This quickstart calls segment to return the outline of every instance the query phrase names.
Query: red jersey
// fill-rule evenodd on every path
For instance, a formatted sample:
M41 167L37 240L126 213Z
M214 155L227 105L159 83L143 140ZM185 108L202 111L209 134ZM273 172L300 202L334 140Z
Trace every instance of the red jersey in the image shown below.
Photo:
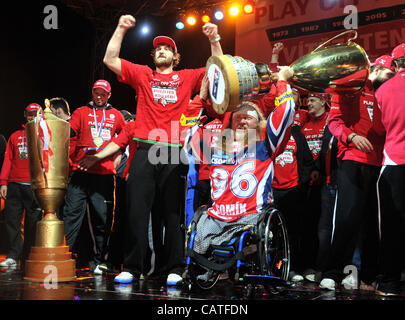
M105 108L93 108L91 105L78 108L73 113L69 121L71 128L76 134L75 139L75 152L72 156L72 169L77 171L77 163L87 154L95 154L105 147L114 137L117 134L121 131L125 124L125 120L121 112L109 105ZM114 155L113 155L98 162L88 169L87 173L100 174L115 174L116 172L114 166ZM100 143L96 140L100 138L102 139Z
M8 140L3 164L0 175L0 185L6 185L10 182L19 182L30 183L29 165L27 147L27 140L24 128L23 130L18 130L13 133Z
M363 90L354 94L339 95L337 94L332 96L331 108L329 115L328 126L331 132L338 140L338 158L341 160L351 160L372 165L380 166L382 162L382 153L385 139L384 128L381 122L381 112L378 107L371 81L368 80ZM348 136L353 132L367 138L373 146L374 150L369 153L362 152L356 148L353 143L347 143Z
M405 99L405 70L401 70L391 79L387 81L377 90L376 95L377 101L382 114L382 123L386 132L386 138L384 146L384 165L401 165L405 164L405 115L404 111Z
M309 149L311 150L314 160L316 160L319 156L322 144L322 139L324 132L325 127L327 123L328 117L328 113L326 110L321 116L315 117L308 113L307 118L301 129L307 141Z
M147 66L135 64L121 58L121 77L117 76L119 81L130 85L137 92L137 108L134 131L134 138L139 139L171 143L176 144L180 144L179 133L180 130L179 125L181 116L188 107L191 96L200 90L202 79L205 72L205 68L193 69L186 69L172 72L169 74L161 74L152 69Z
M135 121L128 121L130 122L126 122L123 128L118 135L113 138L112 142L116 143L120 148L124 150L128 147L128 154L127 165L125 169L123 174L123 178L126 179L128 176L128 172L130 164L137 149L137 142L133 140L133 134L135 125Z
M274 175L272 184L273 188L278 189L288 189L294 187L298 185L299 177L298 173L297 152L297 144L292 134L286 145L284 150L281 154L276 157L274 164Z

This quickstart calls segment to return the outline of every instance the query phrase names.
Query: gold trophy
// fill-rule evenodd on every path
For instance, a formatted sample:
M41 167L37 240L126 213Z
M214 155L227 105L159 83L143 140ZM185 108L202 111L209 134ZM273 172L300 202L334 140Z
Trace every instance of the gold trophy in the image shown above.
M334 93L353 93L362 89L368 78L370 67L370 63L367 55L364 49L359 45L352 41L357 38L357 31L353 30L349 30L339 34L323 43L310 53L300 58L291 64L291 67L294 71L294 76L291 80L292 84L303 89L313 92L333 94ZM333 40L348 33L354 33L354 36L345 43L341 43L328 46L324 46Z
M64 197L68 185L70 127L69 123L53 115L49 107L51 103L46 98L44 115L38 113L35 119L27 123L25 127L26 132L31 186L36 201L42 210L43 214L42 220L37 223L35 246L31 248L30 254L26 262L24 279L33 282L42 282L52 276L52 282L63 282L76 280L75 267L75 262L72 258L68 247L65 242L64 229L64 222L58 219L55 213L63 203Z
M342 33L330 39L323 43L310 53L293 62L290 66L294 71L294 76L290 81L292 85L311 92L328 93L351 93L361 90L364 86L369 75L370 63L365 50L352 40L357 39L357 33L354 29ZM267 65L260 63L253 63L240 57L227 55L211 56L207 61L206 70L210 83L209 91L211 103L215 111L219 114L231 111L244 100L250 100L270 91L269 81L277 80L278 74L270 71ZM346 42L328 46L324 45L345 34L352 33L356 34Z

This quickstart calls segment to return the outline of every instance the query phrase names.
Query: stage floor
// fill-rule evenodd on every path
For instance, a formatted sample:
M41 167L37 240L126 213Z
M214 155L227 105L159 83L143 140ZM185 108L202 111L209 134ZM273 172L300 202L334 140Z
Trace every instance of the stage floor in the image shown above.
M382 297L371 292L359 290L349 290L343 287L339 288L335 291L322 290L314 283L305 281L293 284L288 283L277 292L271 293L266 292L263 287L259 286L254 295L248 295L247 287L242 283L236 284L228 279L220 280L213 289L206 291L195 287L190 291L181 286L175 287L167 287L164 278L152 278L136 281L131 284L124 284L114 283L115 273L108 273L96 276L87 269L77 269L77 279L71 282L47 284L31 282L24 280L22 272L17 270L0 269L0 300L142 300L156 300L195 301L212 300L221 301L225 300L240 301L257 300L290 301L357 300L394 300L405 301L405 282L401 295L396 297Z

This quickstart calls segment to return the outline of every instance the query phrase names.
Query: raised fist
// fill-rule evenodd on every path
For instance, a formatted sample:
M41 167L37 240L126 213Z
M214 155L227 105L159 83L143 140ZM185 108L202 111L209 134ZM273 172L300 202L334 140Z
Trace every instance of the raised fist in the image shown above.
M127 30L134 27L136 22L135 18L131 15L124 15L120 17L119 21L118 26L126 30Z
M209 23L205 23L202 28L203 33L207 36L209 40L213 40L217 37L218 33L218 29L217 25L207 22Z
M279 42L278 42L274 44L272 51L273 54L278 54L282 51L284 47L283 43Z

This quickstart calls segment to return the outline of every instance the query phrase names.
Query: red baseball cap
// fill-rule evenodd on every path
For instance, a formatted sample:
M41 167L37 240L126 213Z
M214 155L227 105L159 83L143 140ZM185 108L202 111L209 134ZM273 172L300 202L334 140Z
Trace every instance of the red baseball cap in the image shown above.
M28 105L25 110L28 112L35 112L42 108L39 104L35 103L32 103Z
M308 98L313 97L319 98L320 99L326 102L326 108L329 108L330 100L331 100L331 96L328 94L321 93L315 92L311 92L308 94Z
M323 100L327 101L329 97L329 95L327 94L315 92L311 92L308 94L308 98L311 97L316 97Z
M92 89L95 90L93 89L99 88L104 89L107 93L111 93L111 87L109 82L105 80L97 80L94 84Z
M392 61L402 57L405 57L405 43L403 43L394 48L391 54Z
M378 57L372 64L371 62L371 66L378 65L379 65L386 68L391 70L394 71L394 69L391 65L392 61L393 60L391 56L387 55L385 55Z
M159 37L155 37L153 41L153 47L155 48L160 44L165 44L171 46L174 50L174 52L177 52L177 48L175 42L172 38L165 36L157 36Z

